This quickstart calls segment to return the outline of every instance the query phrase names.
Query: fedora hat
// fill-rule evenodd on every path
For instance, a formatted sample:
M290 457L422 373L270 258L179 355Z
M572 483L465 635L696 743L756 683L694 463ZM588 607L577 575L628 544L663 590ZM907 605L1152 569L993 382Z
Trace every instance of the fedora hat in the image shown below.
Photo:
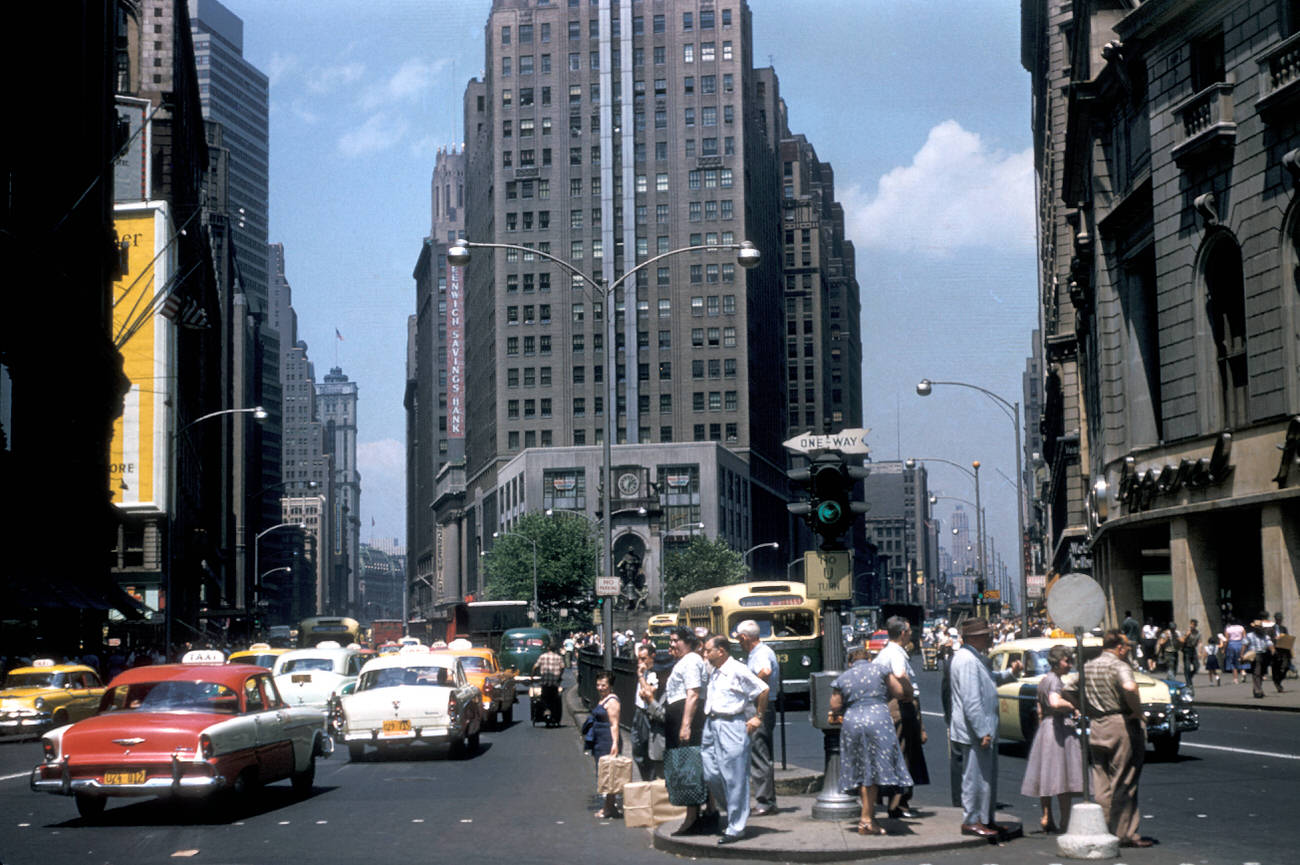
M983 618L972 618L963 622L961 626L961 632L963 637L986 635L991 633L990 627L988 621Z

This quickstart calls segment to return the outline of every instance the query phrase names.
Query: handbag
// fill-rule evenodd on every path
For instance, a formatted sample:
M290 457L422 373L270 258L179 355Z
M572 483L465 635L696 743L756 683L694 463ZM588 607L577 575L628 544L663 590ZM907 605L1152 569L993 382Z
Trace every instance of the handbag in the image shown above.
M583 738L584 750L592 750L595 745L595 718L589 714L584 721L581 730Z
M1255 649L1251 648L1242 652L1240 656L1240 660L1245 663L1250 664L1256 660L1257 654Z
M625 785L632 781L632 772L633 762L630 757L614 754L607 754L599 758L597 766L598 777L597 793L606 795L621 793Z

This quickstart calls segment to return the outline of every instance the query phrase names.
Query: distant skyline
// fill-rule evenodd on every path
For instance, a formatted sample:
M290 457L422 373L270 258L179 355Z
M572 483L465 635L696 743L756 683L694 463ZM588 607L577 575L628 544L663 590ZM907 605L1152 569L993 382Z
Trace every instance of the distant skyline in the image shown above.
M864 423L875 460L921 457L983 462L981 492L991 534L1004 558L1015 548L1015 491L1009 480L1015 475L1014 431L999 407L973 390L940 387L923 400L913 390L920 378L969 381L1016 402L1037 316L1029 75L1020 66L1019 4L985 0L948 4L901 3L896 0L753 0L754 64L775 66L793 132L804 134L836 172L838 199L846 210L846 232L856 245L863 320ZM414 310L413 268L430 222L429 189L437 148L461 145L461 97L467 80L483 73L483 33L491 0L375 0L359 15L355 5L332 0L222 0L244 23L245 56L271 80L271 241L285 244L286 274L318 378L337 364L359 387L358 461L362 475L362 540L405 537L404 410L406 319ZM946 495L974 499L969 478L949 466L931 463L931 487ZM949 526L953 502L940 502L935 512Z

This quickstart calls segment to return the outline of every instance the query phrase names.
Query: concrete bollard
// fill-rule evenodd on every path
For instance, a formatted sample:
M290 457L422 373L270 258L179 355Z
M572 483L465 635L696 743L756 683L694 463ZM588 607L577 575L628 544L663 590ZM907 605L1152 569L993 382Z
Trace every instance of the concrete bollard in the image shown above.
M1059 854L1068 858L1085 859L1112 859L1118 855L1119 839L1108 831L1104 814L1100 805L1089 802L1077 802L1071 807L1068 831L1057 838L1057 849Z

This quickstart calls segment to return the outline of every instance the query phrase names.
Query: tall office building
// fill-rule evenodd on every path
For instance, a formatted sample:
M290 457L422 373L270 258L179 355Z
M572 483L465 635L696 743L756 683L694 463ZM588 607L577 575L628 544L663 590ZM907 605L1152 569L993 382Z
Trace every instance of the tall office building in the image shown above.
M333 367L317 387L317 403L324 434L325 447L332 460L333 484L329 500L331 510L334 568L327 591L326 613L335 614L356 612L360 574L360 512L361 476L357 467L357 420L358 386L338 367Z
M790 551L783 442L787 427L780 145L785 129L773 70L752 67L750 12L746 4L669 0L653 4L614 0L565 5L533 0L495 0L487 24L485 75L465 89L464 232L468 240L515 244L524 250L476 249L462 277L444 269L429 280L464 278L466 458L413 507L433 507L433 534L449 538L433 558L444 601L481 590L476 561L498 531L529 510L553 507L598 516L606 423L613 412L611 515L616 526L615 562L630 554L640 561L654 602L664 551L702 529L739 549L774 540ZM603 287L654 258L693 245L718 249L664 256L617 286L608 317ZM759 552L752 561L756 575L785 576L785 559ZM746 272L731 246L747 239L762 252L762 264ZM583 279L527 249L551 254L585 274ZM856 322L856 284L852 302L839 305ZM817 410L833 414L829 387ZM818 201L819 214L834 214L833 203ZM835 240L818 225L818 243ZM821 191L830 197L829 177L823 174ZM430 267L445 269L434 249ZM834 253L851 264L851 248ZM819 273L815 292L827 290Z

